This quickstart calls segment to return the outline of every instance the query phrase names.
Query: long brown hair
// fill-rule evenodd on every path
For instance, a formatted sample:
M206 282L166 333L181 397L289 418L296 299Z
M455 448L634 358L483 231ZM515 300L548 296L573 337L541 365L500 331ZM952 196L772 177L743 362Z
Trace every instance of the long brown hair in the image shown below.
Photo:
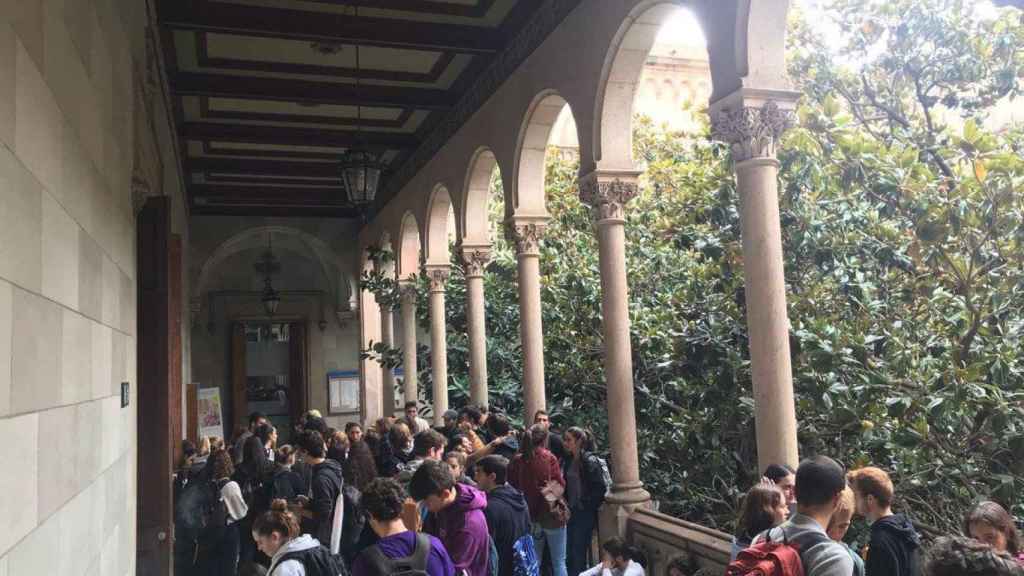
M965 534L970 536L972 524L987 524L1005 535L1007 543L1007 552L1016 557L1020 551L1020 536L1013 519L1007 511L998 503L991 501L984 501L975 505L968 513L965 518L964 527Z
M360 440L351 444L348 457L343 465L343 472L344 480L355 486L361 492L372 480L376 479L378 474L373 454L370 448L365 442Z
M525 460L531 460L538 448L543 448L548 437L548 431L543 425L535 424L530 427L522 436L522 455Z
M781 505L786 500L780 489L772 485L764 484L757 484L749 490L743 500L735 534L737 538L746 539L752 539L762 532L774 527L774 519L772 513L772 509Z

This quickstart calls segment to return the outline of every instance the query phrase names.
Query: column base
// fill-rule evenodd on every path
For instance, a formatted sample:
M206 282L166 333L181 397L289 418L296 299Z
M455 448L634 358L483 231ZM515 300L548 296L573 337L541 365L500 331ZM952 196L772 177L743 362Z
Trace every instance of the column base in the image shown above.
M627 519L633 511L640 508L650 508L651 502L651 495L642 487L642 483L636 483L636 485L627 487L616 485L615 491L608 495L599 513L599 523L598 530L600 543L614 536L626 537Z

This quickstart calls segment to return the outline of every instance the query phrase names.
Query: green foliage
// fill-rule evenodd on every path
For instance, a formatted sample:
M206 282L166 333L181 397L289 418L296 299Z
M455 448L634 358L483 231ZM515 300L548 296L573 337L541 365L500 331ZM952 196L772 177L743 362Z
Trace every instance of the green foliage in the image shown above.
M835 51L798 20L791 36L791 74L806 96L781 152L780 197L794 383L802 454L827 453L851 467L872 463L893 471L902 507L922 522L955 532L966 507L977 497L993 497L1021 514L1024 473L1024 220L1024 132L1017 128L991 130L983 122L1000 99L1018 94L1024 64L1024 26L1013 10L996 21L981 20L962 0L838 0L830 11L845 36ZM728 530L734 520L736 496L757 478L738 197L726 149L706 136L670 133L641 118L636 124L635 149L645 168L640 195L627 208L627 249L637 421L642 477L666 512ZM607 447L597 247L589 212L578 200L576 161L554 149L548 155L546 187L551 220L541 252L547 398L557 425L589 425ZM499 234L485 281L491 401L514 415L521 414L521 362L514 251ZM452 406L469 401L464 284L460 264L454 260L448 295L449 388ZM429 358L421 354L423 389L429 389ZM496 200L491 221L501 220L503 211Z

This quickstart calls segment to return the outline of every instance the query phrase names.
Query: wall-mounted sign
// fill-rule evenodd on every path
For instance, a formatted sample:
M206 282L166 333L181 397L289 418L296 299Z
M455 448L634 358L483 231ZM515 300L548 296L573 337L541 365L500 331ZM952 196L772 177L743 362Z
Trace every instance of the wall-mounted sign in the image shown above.
M225 439L222 415L222 407L219 387L212 388L200 388L198 392L198 405L197 416L199 427L199 437L217 437Z
M354 371L333 371L327 373L328 397L328 412L333 414L356 413L360 411L359 391L360 387L359 374Z

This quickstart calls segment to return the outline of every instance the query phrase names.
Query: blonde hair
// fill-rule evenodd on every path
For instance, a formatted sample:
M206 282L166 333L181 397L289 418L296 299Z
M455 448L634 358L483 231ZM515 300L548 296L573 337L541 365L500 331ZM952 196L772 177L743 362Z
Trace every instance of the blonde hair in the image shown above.
M847 485L840 494L840 497L827 529L833 528L839 518L846 516L852 518L855 511L855 498L853 490Z
M205 436L200 439L197 449L198 455L203 456L208 456L211 451L211 445L210 438Z

